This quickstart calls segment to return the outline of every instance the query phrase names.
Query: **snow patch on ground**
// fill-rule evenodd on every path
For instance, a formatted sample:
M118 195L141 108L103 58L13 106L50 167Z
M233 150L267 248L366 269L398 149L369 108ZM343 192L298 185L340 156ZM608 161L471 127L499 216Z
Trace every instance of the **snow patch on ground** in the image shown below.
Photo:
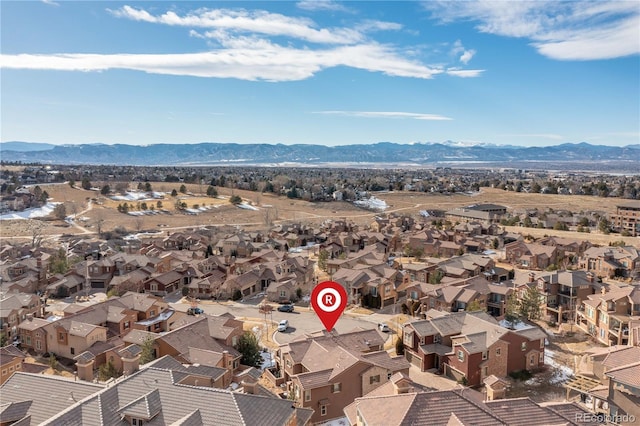
M269 352L262 352L261 355L262 357L261 370L264 370L273 367L275 367L275 360L272 358L272 354Z
M115 195L109 198L115 201L138 201L154 199L159 199L164 197L164 193L154 192L127 192L123 195Z
M241 203L243 204L238 204L237 207L242 209L249 210L258 211L259 209L255 207L245 203Z
M388 206L385 201L372 196L368 199L360 200L354 202L355 205L364 208L372 210L381 211L387 210Z
M349 426L349 422L347 418L348 417L343 417L335 419L325 423L321 423L320 426Z
M533 385L540 384L542 380L546 380L549 384L558 385L565 382L575 374L573 369L561 364L555 360L555 352L549 349L545 349L544 363L553 371L551 377L547 378L540 375L537 375L524 382L527 385Z
M41 217L45 217L52 213L56 205L61 203L55 202L49 202L42 207L29 209L17 212L11 212L1 215L0 216L0 220L5 220L28 219Z

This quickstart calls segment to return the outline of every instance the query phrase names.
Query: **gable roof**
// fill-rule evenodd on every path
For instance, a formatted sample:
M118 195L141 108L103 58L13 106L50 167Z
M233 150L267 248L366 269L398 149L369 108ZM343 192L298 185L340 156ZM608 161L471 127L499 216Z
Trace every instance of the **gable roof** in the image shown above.
M44 375L20 372L15 372L0 388L0 395L2 395L2 404L31 401L27 414L31 416L31 424L39 424L45 421L60 411L103 389L105 386L86 382L76 381L58 376Z

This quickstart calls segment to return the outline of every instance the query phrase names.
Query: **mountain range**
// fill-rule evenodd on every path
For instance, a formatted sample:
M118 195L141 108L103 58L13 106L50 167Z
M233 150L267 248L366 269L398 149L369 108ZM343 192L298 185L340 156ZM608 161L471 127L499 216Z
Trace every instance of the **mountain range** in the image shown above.
M25 142L0 142L0 154L2 161L11 162L58 164L100 164L154 166L256 165L287 166L366 165L370 164L412 166L481 164L485 163L500 164L506 167L524 163L569 164L588 166L599 165L600 169L609 165L624 165L623 169L640 170L640 143L621 147L588 144L584 142L575 144L566 143L553 146L529 147L484 144L470 145L448 141L441 143L424 143L402 144L388 142L338 146L308 145L213 143L132 145L120 144L97 144L59 145Z

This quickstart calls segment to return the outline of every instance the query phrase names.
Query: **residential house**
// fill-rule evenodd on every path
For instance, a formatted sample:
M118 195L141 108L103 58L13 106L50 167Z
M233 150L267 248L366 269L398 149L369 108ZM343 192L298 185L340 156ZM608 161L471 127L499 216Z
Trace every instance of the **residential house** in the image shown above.
M27 316L27 320L20 323L18 327L18 334L21 348L25 350L32 350L39 354L47 352L47 335L43 328L46 325L50 322L41 318L35 318L32 316Z
M616 206L616 212L610 215L611 224L614 229L619 232L624 232L631 236L640 236L640 201L635 200L622 203Z
M230 316L217 316L203 315L192 322L163 334L154 340L157 347L157 356L171 355L179 361L184 363L205 365L211 367L225 368L224 387L229 386L234 374L239 371L241 355L235 348L240 337L243 333L243 323Z
M450 426L455 425L527 425L536 426L584 424L594 426L599 423L588 420L589 412L578 404L573 402L557 403L537 403L528 398L499 399L494 401L487 400L483 394L475 390L461 387L456 389L441 391L424 388L405 376L396 373L386 384L363 396L356 399L343 410L350 426L379 425ZM582 423L577 418L586 418Z
M23 371L23 363L28 354L26 354L16 347L10 344L9 346L0 347L0 385L4 384L15 372Z
M42 307L40 298L36 294L14 293L8 294L0 294L0 333L6 336L9 342L18 338L18 325L29 317L42 317Z
M603 344L611 346L616 345L625 345L630 343L631 328L631 322L640 319L640 285L636 284L622 287L608 286L602 286L600 293L587 296L587 300L583 301L577 312L576 324L584 331L589 334Z
M532 243L526 243L522 241L516 241L505 245L505 257L507 262L520 268L527 269L542 270L547 268L552 265L556 265L557 261L557 255L558 251L556 247Z
M634 422L640 419L640 361L611 369L605 373L609 380L608 396L607 400L609 403L609 415L612 419L616 419L615 423L621 423Z
M377 330L368 330L339 335L335 333L329 333L280 346L277 355L277 365L288 384L288 388L296 407L314 409L311 421L315 423L322 422L341 417L343 408L350 402L387 382L392 375L398 372L408 374L410 364L402 357L392 357L382 349L383 341Z
M214 425L231 426L242 424L256 425L265 424L276 426L303 426L308 424L312 411L293 407L290 401L274 397L224 390L209 386L211 382L203 377L200 371L176 367L172 370L151 365L107 386L66 379L59 376L49 376L20 373L16 374L0 388L4 404L10 404L11 409L3 418L14 424L38 424L42 425L83 424L139 425L148 424Z
M551 272L546 272L536 275L529 273L530 280L535 280L536 285L543 298L541 305L541 310L542 318L553 323L571 322L575 322L577 309L581 306L582 302L589 296L600 290L601 285L596 281L594 273L583 271L555 271Z
M143 282L144 291L157 296L165 296L181 289L184 283L184 277L180 272L174 270L152 276Z
M512 372L523 370L536 370L544 364L544 345L545 333L534 327L521 330L510 330L500 326L487 312L465 312L449 313L429 311L426 315L433 314L437 317L406 323L403 328L403 341L407 360L419 367L424 371L435 368L449 376L473 386L479 386L485 378L492 375L502 378Z
M627 277L631 278L640 277L640 250L632 246L625 246L621 247L593 247L586 250L579 260L579 268L595 273L599 277L613 278L614 277Z

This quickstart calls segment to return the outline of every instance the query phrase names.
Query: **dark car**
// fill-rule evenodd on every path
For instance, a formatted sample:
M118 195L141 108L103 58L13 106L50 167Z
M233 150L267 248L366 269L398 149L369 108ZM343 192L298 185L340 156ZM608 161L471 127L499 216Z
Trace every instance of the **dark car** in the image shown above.
M204 313L203 309L199 308L195 307L197 308L190 308L187 310L187 314L190 315L195 315Z
M294 310L294 306L290 304L286 304L278 307L278 311L283 312L293 312Z

